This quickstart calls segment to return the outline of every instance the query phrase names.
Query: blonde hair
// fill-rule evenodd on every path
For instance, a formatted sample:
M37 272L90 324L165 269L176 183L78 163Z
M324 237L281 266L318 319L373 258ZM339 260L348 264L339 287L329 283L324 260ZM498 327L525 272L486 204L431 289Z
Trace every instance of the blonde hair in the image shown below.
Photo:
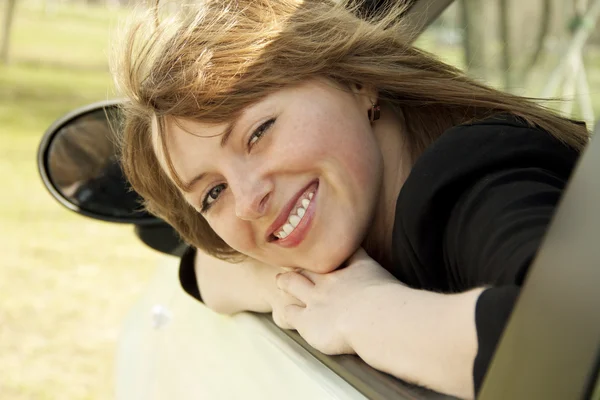
M589 137L586 128L558 116L530 100L498 91L466 77L462 72L409 44L407 27L401 18L407 7L398 5L367 18L359 1L307 0L207 0L195 6L185 6L177 16L158 21L156 9L134 24L127 34L114 70L117 86L128 99L123 108L125 118L122 130L122 160L124 171L132 186L145 200L145 207L171 224L187 242L219 258L232 260L237 254L210 227L206 221L181 195L182 183L175 172L166 147L165 118L190 119L218 123L230 121L246 107L277 90L316 77L326 78L343 85L358 84L376 88L381 100L403 114L407 129L406 136L414 160L449 127L504 112L509 112L546 131L574 149L582 149ZM158 123L158 135L172 179L161 168L152 144L151 125L154 117Z

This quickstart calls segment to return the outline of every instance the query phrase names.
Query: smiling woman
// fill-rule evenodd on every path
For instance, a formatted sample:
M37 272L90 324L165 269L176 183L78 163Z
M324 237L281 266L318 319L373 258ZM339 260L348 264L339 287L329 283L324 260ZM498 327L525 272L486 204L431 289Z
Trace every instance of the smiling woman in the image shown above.
M323 79L313 79L270 94L244 110L236 120L231 131L227 133L227 124L209 124L175 117L165 118L166 150L157 145L160 163L178 185L183 197L227 244L243 254L271 265L300 268L326 273L336 268L360 245L374 218L374 211L385 206L385 202L377 204L383 176L382 164L396 165L386 176L390 188L410 168L400 135L389 134L391 129L400 129L399 121L392 112L386 113L376 129L372 129L366 115L371 106L370 99L376 97L375 93L368 94L363 88L350 91ZM377 219L393 220L393 206L386 214L378 213ZM382 154L380 150L385 144L398 150Z
M359 3L309 0L232 1L209 1L183 8L181 15L161 21L159 9L141 18L129 31L115 67L116 82L129 100L124 106L123 165L133 187L144 197L147 208L173 225L191 246L181 263L180 276L186 291L218 311L230 313L247 310L273 313L278 326L296 329L312 346L327 354L356 353L371 365L400 378L461 397L472 397L479 387L524 278L579 153L589 138L585 126L563 118L530 101L484 86L409 44L409 30L402 17L408 6L398 4L366 19Z

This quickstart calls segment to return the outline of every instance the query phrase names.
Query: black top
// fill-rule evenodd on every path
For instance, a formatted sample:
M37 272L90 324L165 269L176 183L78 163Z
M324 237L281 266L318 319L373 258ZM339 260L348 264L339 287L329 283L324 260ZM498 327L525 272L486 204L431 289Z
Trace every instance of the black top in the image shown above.
M478 350L473 369L475 392L479 390L495 349L531 263L537 251L561 194L580 153L559 142L546 132L528 127L524 122L514 116L502 115L481 122L453 127L447 131L419 157L401 191L397 201L393 238L393 275L411 287L449 293L460 292L479 287L488 287L478 298L475 314L478 343ZM181 260L180 275L183 289L200 300L193 267L194 251L190 249Z

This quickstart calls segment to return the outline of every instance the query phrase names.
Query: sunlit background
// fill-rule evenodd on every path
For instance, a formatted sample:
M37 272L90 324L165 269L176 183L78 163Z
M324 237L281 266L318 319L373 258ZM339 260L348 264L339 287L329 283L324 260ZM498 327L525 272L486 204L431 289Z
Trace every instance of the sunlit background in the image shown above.
M0 67L0 381L0 399L12 400L31 399L110 399L114 397L114 355L122 320L146 284L156 266L157 253L143 245L134 235L132 227L94 221L80 216L60 206L43 187L36 168L36 151L42 134L53 121L71 109L93 102L114 97L107 61L110 33L124 11L79 1L53 1L39 2L16 0L11 32L8 63ZM6 1L2 5L2 12L6 11Z
M5 0L0 3L2 19L2 64L0 70L0 399L108 399L114 396L115 349L123 319L150 279L159 256L136 239L132 228L89 220L61 207L44 189L36 169L36 150L44 130L58 117L79 106L115 97L109 73L107 60L116 27L131 10L118 0L45 0ZM418 45L437 54L446 61L468 70L469 74L512 92L537 97L544 95L563 99L550 104L567 115L585 119L591 124L600 113L600 31L593 26L600 10L599 1L529 0L463 0L454 5L418 40Z

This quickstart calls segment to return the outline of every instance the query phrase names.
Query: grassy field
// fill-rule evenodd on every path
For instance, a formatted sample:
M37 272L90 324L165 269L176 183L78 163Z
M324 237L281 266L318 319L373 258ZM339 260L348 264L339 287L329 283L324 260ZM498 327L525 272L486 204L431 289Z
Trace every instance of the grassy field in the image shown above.
M13 33L12 65L0 67L0 209L0 292L0 399L22 400L27 399L109 399L113 397L113 355L121 320L153 271L156 254L139 243L131 228L93 221L79 216L59 206L43 188L36 169L36 149L44 130L60 115L78 106L113 97L106 59L109 49L109 30L117 24L117 13L100 9L63 6L47 13L34 4L19 1ZM600 67L587 72L593 89L600 89ZM600 55L587 55L589 65L600 65ZM446 60L461 60L457 52L445 52ZM600 114L600 96L594 96L596 113Z
M112 97L113 92L106 62L109 42L109 27L116 23L116 14L100 9L59 8L45 15L41 8L19 1L13 33L11 65L0 68L0 255L0 399L20 400L29 399L113 399L113 355L121 320L148 280L155 267L156 253L142 245L135 237L132 228L94 221L77 215L58 205L43 187L36 168L36 150L44 130L58 117L75 107Z

